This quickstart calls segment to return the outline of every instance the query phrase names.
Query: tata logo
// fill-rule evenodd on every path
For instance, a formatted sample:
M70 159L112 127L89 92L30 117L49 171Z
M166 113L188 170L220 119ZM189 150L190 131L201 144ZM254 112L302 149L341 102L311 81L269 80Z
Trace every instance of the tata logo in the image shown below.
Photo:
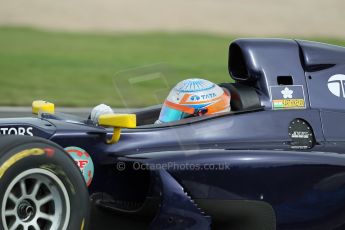
M328 88L331 93L336 96L339 97L345 98L344 83L345 85L345 75L341 74L331 76L328 80Z
M216 93L208 93L210 94L201 95L200 97L204 100L211 99L217 96Z
M197 95L192 95L190 98L191 101L199 101L200 99L201 98Z

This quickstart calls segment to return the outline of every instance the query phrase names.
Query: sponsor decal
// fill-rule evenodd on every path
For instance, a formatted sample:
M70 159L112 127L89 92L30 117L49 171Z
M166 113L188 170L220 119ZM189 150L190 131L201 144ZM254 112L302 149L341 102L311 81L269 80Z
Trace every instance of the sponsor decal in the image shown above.
M341 74L337 74L332 76L328 79L328 83L327 85L330 92L337 97L344 98L345 98L345 92L344 88L345 80L345 75Z
M216 93L210 93L208 94L200 95L200 97L204 100L215 98L217 96Z
M293 90L292 90L287 87L285 87L284 90L281 91L282 94L284 99L291 98L292 98Z
M73 158L77 165L80 169L88 187L91 183L94 175L94 165L92 160L89 154L83 149L78 147L72 146L70 147L65 148L65 151L70 154L71 157Z
M218 96L217 95L216 93L209 93L207 94L195 95L195 94L190 96L189 101L195 102L196 101L205 100L209 100L214 98Z
M44 148L44 150L46 153L48 157L53 157L55 153L55 150L52 148Z
M200 99L201 98L197 95L192 95L190 98L191 101L199 101Z
M32 148L34 149L29 149L21 151L22 152L17 153L12 156L1 165L0 170L0 180L7 170L17 162L20 160L29 156L35 156L42 155L46 152L42 149L38 148Z
M5 135L26 135L33 136L33 127L0 127L0 134Z
M272 86L271 85L270 90L272 105L272 109L276 110L277 109L302 109L306 108L304 90L302 85L291 85L287 86Z

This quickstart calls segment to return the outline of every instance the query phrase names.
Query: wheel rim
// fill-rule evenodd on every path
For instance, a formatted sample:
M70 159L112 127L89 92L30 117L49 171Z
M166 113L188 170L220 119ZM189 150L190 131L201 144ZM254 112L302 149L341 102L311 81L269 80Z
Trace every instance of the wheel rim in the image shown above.
M63 183L56 175L49 171L44 169L30 169L19 174L10 184L6 190L1 207L1 216L3 228L6 230L46 230L67 229L70 216L70 200L66 189Z

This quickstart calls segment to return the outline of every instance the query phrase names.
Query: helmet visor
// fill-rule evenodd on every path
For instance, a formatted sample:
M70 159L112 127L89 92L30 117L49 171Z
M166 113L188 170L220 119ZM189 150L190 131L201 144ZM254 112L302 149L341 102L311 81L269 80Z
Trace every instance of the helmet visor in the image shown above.
M164 104L161 110L159 118L159 121L164 122L171 122L180 120L191 116L191 114L186 113L182 111L172 108L165 104Z

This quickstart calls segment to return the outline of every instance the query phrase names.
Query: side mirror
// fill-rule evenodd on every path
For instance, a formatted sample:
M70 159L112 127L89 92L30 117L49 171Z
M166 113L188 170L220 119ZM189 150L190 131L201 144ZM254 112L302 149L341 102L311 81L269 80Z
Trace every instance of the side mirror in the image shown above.
M134 114L105 114L99 116L98 123L101 126L109 127L113 127L114 128L114 132L111 139L105 141L109 144L113 144L118 142L120 138L121 130L123 128L135 128L136 126L136 115Z
M54 104L46 101L40 100L36 100L32 102L32 113L35 114L39 114L39 112L48 113L54 114L55 110L55 108Z

